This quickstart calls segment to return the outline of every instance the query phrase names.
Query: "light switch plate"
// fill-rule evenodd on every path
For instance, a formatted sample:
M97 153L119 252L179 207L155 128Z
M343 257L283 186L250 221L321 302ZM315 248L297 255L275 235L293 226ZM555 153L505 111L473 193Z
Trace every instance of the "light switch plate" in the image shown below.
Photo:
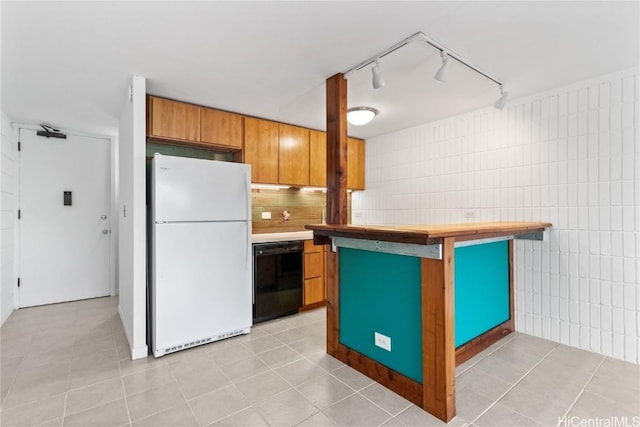
M261 216L263 220L264 219L271 219L271 212L262 212Z

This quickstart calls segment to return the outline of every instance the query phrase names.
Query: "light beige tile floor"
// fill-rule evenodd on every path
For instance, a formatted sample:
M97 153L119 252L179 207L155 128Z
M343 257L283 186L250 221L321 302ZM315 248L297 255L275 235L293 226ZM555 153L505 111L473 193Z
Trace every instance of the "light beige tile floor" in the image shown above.
M325 311L321 309L257 325L250 334L164 356L131 361L127 341L117 314L117 297L90 300L25 309L14 312L1 329L1 361L0 390L2 426L212 426L440 426L444 424L404 399L347 366L325 354ZM620 420L632 425L640 413L640 366L630 364L529 336L514 333L457 368L457 417L449 424L453 426L572 426L585 420Z

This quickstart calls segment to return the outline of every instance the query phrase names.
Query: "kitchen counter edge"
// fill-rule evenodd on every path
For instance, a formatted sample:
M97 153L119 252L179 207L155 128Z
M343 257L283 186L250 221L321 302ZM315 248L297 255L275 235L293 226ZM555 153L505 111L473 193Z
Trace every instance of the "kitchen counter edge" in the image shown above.
M286 241L305 240L309 240L313 239L313 231L309 230L307 231L286 232L272 233L266 233L252 234L252 243L258 243L277 242Z

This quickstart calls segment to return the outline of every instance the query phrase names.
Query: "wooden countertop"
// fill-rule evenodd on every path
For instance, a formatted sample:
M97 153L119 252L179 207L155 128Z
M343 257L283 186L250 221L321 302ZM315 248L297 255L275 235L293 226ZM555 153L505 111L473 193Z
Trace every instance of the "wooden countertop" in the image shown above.
M541 231L553 225L547 222L480 222L477 223L418 225L346 225L324 224L311 224L304 227L314 232L314 237L347 237L351 238L427 245L441 243L444 238L452 237L457 241L471 240L523 234Z

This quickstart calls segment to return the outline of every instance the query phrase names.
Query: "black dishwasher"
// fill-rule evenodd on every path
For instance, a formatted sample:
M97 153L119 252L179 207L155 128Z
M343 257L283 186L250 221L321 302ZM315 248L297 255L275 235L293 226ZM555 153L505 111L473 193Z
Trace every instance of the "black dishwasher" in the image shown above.
M256 323L295 313L297 313L302 304L303 266L303 241L286 241L288 242L265 243L253 244L254 261L253 282L254 288L253 321Z

